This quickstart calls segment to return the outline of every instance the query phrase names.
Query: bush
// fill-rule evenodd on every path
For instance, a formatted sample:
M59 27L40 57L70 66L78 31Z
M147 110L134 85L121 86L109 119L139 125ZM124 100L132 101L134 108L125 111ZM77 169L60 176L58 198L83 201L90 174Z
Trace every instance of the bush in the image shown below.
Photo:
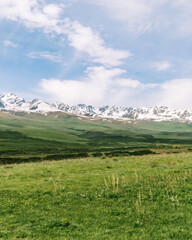
M146 150L142 150L131 152L130 151L130 155L139 156L151 154L155 154L155 152L154 152L149 149L144 149Z
M101 157L102 155L102 153L98 152L96 153L92 153L92 156L95 157Z
M106 159L107 158L106 154L102 154L101 159Z
M0 158L0 164L16 164L28 162L37 162L42 160L42 159L41 157L37 157L21 158L12 158L6 157L8 158Z
M85 158L89 156L88 153L84 152L80 153L62 154L58 154L50 155L44 157L43 160L61 160L66 159L81 158Z
M150 166L153 168L160 166L158 165L160 164L156 161L154 161L150 163Z

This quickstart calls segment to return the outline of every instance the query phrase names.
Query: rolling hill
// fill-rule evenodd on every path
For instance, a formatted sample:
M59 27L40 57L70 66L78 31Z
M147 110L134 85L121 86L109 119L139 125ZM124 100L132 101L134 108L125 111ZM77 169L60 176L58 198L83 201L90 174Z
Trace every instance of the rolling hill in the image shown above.
M46 115L35 113L16 112L13 114L1 112L0 115L0 161L11 161L15 162L32 160L33 161L39 160L60 159L78 157L90 155L98 156L103 154L112 156L142 154L165 152L169 152L190 151L192 142L192 125L187 123L174 122L134 121L118 121L111 119L97 119L87 118L71 115L61 112L57 112L47 113Z

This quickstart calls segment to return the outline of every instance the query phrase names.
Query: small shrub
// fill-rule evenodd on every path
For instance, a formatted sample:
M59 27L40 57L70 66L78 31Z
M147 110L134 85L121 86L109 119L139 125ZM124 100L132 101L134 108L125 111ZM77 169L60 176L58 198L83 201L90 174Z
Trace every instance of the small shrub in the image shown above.
M108 170L109 169L113 168L111 166L107 166Z
M160 164L156 161L154 161L150 163L150 166L153 168L160 166L158 165Z
M117 162L119 160L117 158L113 158L113 161Z
M155 154L155 152L154 152L149 149L144 149L146 150L140 150L132 152L130 152L130 155L137 156L139 156L151 154Z
M101 159L106 159L107 158L106 154L102 154Z
M92 153L92 156L95 157L101 157L102 155L102 153L101 153L97 152L99 153Z

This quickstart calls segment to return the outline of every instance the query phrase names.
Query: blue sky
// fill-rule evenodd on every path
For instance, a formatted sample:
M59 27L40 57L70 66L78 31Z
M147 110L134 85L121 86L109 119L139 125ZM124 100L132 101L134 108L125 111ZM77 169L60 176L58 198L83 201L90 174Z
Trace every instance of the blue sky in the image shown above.
M191 0L76 0L0 0L0 81L1 85L0 92L13 92L28 99L37 97L50 102L59 101L71 104L83 103L96 105L143 106L166 105L171 107L192 108L192 59L191 55L192 43L192 4Z

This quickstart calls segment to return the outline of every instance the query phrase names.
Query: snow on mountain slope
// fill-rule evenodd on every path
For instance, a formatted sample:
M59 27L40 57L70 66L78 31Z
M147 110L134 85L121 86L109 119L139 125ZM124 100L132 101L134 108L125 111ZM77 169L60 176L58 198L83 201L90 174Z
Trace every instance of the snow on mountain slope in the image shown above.
M57 103L51 104L35 99L32 101L26 101L22 98L16 96L16 95L9 93L5 94L0 94L0 111L23 112L29 112L27 113L34 112L44 114L51 112L59 112L57 111L64 112L70 114L92 118L114 119L119 120L142 120L165 121L171 121L192 122L192 110L187 110L173 109L166 107L154 107L150 108L142 107L129 107L129 108L113 106L106 106L98 108L88 105L83 104L79 104L75 106L71 106L67 104L61 103Z
M5 108L7 110L14 110L21 109L25 110L25 109L27 110L29 106L23 98L20 98L13 94L9 93L7 94L0 94L0 104L1 108Z
M34 99L33 101L29 103L30 106L29 111L40 112L44 113L51 112L55 112L59 110L52 105L48 103L41 101L37 99Z
M9 111L13 111L18 112L16 111L23 112L35 112L44 113L58 111L54 106L45 102L35 99L31 102L28 102L26 101L22 98L18 97L15 95L11 93L6 93L8 94L0 94L0 109L3 110Z

